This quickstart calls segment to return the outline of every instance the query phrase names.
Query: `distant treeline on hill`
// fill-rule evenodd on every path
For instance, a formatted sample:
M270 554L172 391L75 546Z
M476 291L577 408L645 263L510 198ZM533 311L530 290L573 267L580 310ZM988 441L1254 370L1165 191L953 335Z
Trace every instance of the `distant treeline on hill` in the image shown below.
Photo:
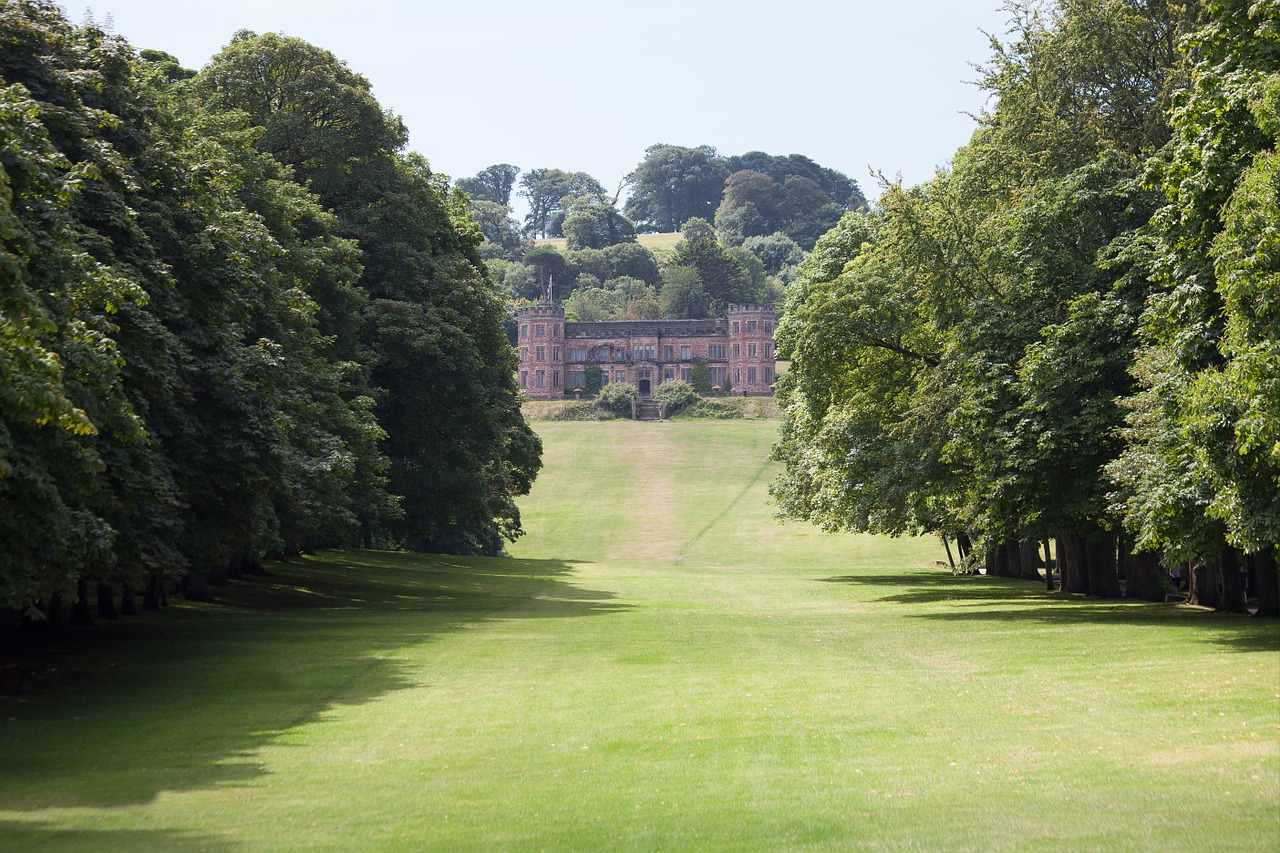
M540 443L520 415L512 351L502 331L506 310L477 252L481 239L461 198L419 158L404 152L407 129L372 97L367 81L329 53L297 39L242 32L199 74L182 68L168 53L135 50L92 24L75 26L48 0L13 0L0 8L0 556L0 603L56 618L64 598L84 603L92 586L106 604L145 589L152 604L165 584L182 578L189 593L255 565L259 555L331 544L393 545L416 549L493 553L521 532L514 497L527 493L540 464Z

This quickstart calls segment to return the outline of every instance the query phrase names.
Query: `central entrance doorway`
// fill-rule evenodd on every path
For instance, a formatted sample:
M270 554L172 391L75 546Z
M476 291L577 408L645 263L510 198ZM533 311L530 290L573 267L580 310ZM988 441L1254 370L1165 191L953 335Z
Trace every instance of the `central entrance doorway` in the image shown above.
M642 397L649 397L651 394L651 372L647 370L640 370L637 374L637 386L639 393Z

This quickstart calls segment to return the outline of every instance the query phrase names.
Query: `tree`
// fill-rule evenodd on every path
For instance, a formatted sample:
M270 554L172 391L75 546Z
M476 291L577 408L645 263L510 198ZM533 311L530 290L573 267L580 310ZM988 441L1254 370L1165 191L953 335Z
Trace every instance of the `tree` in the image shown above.
M702 284L701 278L696 268L690 266L670 265L663 271L663 282L660 294L662 317L670 319L699 319L707 316L709 301Z
M264 130L257 146L294 168L336 213L344 236L359 240L365 267L360 283L370 299L363 318L362 341L369 353L368 376L377 393L377 418L387 434L391 490L402 497L403 518L394 533L412 548L493 553L521 531L513 498L527 489L539 466L537 440L520 417L514 374L515 357L502 332L505 310L493 290L477 251L481 236L467 214L465 194L454 194L420 157L398 153L406 138L401 122L378 105L364 80L327 52L292 38L249 35L235 39L202 73L196 88L215 107L242 110Z
M566 215L561 227L570 250L587 248L596 249L635 241L635 229L633 224L617 210L610 198L598 194L573 198L565 206Z
M1221 579L1231 601L1203 601L1240 610L1244 600L1231 586L1233 572L1216 569L1237 559L1229 548L1249 554L1263 591L1260 614L1280 615L1275 563L1280 534L1280 448L1276 379L1280 372L1274 292L1277 263L1276 144L1280 139L1280 37L1275 28L1274 9L1265 4L1223 0L1207 3L1207 19L1188 42L1187 85L1173 103L1171 141L1153 165L1167 202L1154 219L1154 267L1160 290L1152 294L1142 330L1142 347L1133 369L1142 389L1128 399L1129 448L1109 469L1120 488L1119 507L1142 548L1160 548L1168 560L1204 565Z
M866 200L856 181L835 170L820 166L810 158L797 154L777 156L758 151L753 151L745 154L727 157L727 164L732 171L748 170L767 175L777 184L782 184L788 177L797 176L811 180L820 186L829 201L844 210L855 210L866 206Z
M695 148L658 144L646 149L645 158L627 178L633 189L624 210L641 232L675 232L680 224L693 217L711 219L720 200L729 170L714 148L708 145Z
M486 168L473 177L459 179L456 183L457 187L471 197L472 202L486 202L509 208L512 194L520 168L509 164L496 164Z
M603 196L605 191L602 185L589 175L579 172L569 172L552 168L541 168L528 171L520 178L521 194L528 202L529 212L526 217L526 234L533 237L562 236L561 227L566 199L582 196Z
M484 257L512 258L520 254L525 245L520 234L518 225L512 216L510 208L493 202L473 199L469 206L471 217L485 238L486 244L479 248Z
M804 258L804 252L796 242L782 233L776 232L770 235L747 238L741 245L760 259L767 273L789 280L794 277L795 271Z
M749 273L736 258L732 256L717 242L711 229L704 223L687 228L685 238L679 243L669 259L668 266L689 267L696 269L708 300L707 310L717 312L724 311L727 305L750 301L752 294L752 284Z

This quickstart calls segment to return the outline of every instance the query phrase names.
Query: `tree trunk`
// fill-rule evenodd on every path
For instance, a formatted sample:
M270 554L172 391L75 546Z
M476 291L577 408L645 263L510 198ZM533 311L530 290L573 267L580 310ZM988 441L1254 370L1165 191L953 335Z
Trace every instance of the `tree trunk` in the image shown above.
M63 597L61 593L53 593L50 598L49 604L46 613L46 621L53 627L61 626L63 621Z
M956 566L950 546L948 537L944 532L941 537L950 567L953 573L956 571Z
M1241 554L1234 548L1227 546L1222 549L1221 557L1222 599L1221 608L1232 613L1247 613L1247 605L1244 592L1244 585L1241 580Z
M1012 538L1005 541L1003 549L1005 553L1006 576L1013 578L1021 578L1023 575L1021 564L1021 554L1018 540Z
M119 619L120 615L116 609L114 601L114 591L112 587L104 583L99 583L96 590L97 610L97 618L110 620Z
M965 532L958 532L956 535L956 541L962 562L972 553L972 542Z
M78 580L77 585L77 596L72 607L72 614L68 624L79 626L91 626L93 622L88 603L88 589L86 580Z
M992 547L987 550L985 557L985 571L988 576L996 576L997 572L997 552L1003 549Z
M160 591L161 577L159 573L153 573L150 577L144 593L144 597L142 607L143 611L155 610L159 610L161 606L160 599Z
M1259 602L1257 616L1274 618L1280 616L1280 574L1277 570L1277 563L1274 550L1267 550L1250 556L1257 580L1257 595Z
M132 585L127 582L123 582L121 596L121 611L122 615L131 616L138 614L136 602L135 592Z
M1063 532L1058 534L1058 561L1061 580L1061 588L1064 592L1076 594L1089 594L1089 578L1086 569L1083 538L1071 532Z
M1215 563L1196 559L1189 566L1190 575L1187 601L1191 604L1220 609L1223 601L1221 575L1220 567Z
M1030 538L1018 540L1019 565L1021 569L1021 577L1028 580L1040 581L1041 577L1038 568L1040 561L1038 550L1038 542Z
M1134 553L1127 537L1121 540L1121 558L1125 568L1127 598L1156 602L1164 601L1166 588L1158 554L1153 552Z
M1047 590L1052 591L1056 589L1053 575L1054 561L1051 554L1051 548L1049 540L1046 539L1043 543L1044 551L1044 565L1045 571L1044 578Z
M1119 598L1121 594L1117 570L1115 540L1113 536L1104 534L1088 541L1086 547L1087 572L1090 596L1098 598Z
M213 596L209 591L203 579L196 573L192 572L187 574L183 580L184 596L187 600L192 601L211 603L215 600Z

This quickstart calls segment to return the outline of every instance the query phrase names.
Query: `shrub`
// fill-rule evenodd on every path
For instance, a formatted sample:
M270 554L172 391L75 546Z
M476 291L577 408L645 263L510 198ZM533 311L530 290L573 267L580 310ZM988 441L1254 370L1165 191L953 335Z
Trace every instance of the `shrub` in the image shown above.
M654 392L653 399L660 404L666 404L667 414L672 414L690 406L697 404L701 398L690 383L679 380L664 381Z
M705 397L711 395L710 370L709 364L704 360L695 360L691 367L691 375L690 380L692 388L699 394Z
M600 391L603 385L603 371L599 365L590 365L585 368L585 385L583 392L588 396L594 396Z
M604 410L620 416L630 416L632 403L639 399L639 392L635 387L627 383L615 382L604 386L597 397L595 403L599 407Z

